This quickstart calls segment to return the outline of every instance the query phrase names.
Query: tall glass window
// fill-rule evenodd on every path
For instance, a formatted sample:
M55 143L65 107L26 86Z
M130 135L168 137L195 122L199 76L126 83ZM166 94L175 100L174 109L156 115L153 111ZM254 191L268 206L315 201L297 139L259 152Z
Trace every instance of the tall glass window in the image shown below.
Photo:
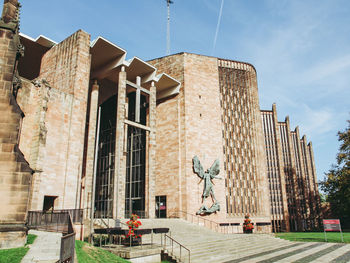
M128 217L133 213L137 214L141 217L148 217L145 213L145 181L146 149L146 131L129 125L128 128L128 137L127 156L126 167L125 212L125 216ZM134 121L135 119L135 92L128 93L129 105L128 119ZM146 116L147 105L145 96L141 96L140 103L140 124L146 125Z

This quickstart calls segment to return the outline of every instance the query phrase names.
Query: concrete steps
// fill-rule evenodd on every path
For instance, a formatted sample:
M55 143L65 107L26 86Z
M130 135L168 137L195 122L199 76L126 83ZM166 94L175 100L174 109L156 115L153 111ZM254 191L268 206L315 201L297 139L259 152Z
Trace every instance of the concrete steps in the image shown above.
M295 262L332 262L350 262L350 244L321 243L313 242L294 242L276 238L271 234L227 234L217 233L206 228L193 224L181 219L141 219L142 224L141 228L169 227L170 231L169 235L191 251L191 262L232 262ZM161 235L153 235L153 243L161 244ZM144 243L150 242L151 236L146 234L143 238ZM179 247L175 247L174 252L179 256ZM188 260L185 256L182 261L187 262ZM181 255L187 255L183 249ZM167 247L168 251L172 248Z

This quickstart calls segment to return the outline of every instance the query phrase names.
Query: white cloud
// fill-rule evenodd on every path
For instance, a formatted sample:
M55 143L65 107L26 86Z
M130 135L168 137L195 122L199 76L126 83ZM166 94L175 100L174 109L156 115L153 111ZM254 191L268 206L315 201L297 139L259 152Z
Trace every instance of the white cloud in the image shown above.
M304 82L304 84L321 81L338 74L347 69L349 74L350 70L350 54L344 54L340 56L332 59L323 61L310 68L310 69L305 72L301 78Z
M317 137L322 136L333 130L333 126L337 126L337 114L333 110L325 108L313 109L307 105L303 103L302 110L298 113L303 115L301 119L302 121L300 125L300 128L304 133L313 138Z

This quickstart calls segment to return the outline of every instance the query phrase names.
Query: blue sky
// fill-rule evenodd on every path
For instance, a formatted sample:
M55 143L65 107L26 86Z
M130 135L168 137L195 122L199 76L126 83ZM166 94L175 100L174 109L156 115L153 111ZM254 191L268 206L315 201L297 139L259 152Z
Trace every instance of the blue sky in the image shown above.
M260 104L262 109L271 109L272 102L277 104L278 118L282 122L286 115L290 116L292 129L299 124L301 135L306 134L308 140L313 142L318 178L322 179L324 174L335 161L335 157L338 150L337 131L345 129L346 119L350 119L350 2L349 0L225 0L215 48L213 44L221 2L221 0L174 0L171 10L171 53L186 52L208 55L248 62L257 68ZM34 0L26 1L22 0L21 23L21 32L35 38L41 34L60 42L80 28L89 33L92 40L101 35L128 51L129 57L137 56L145 60L163 56L166 52L166 0L160 0L82 0L66 1Z

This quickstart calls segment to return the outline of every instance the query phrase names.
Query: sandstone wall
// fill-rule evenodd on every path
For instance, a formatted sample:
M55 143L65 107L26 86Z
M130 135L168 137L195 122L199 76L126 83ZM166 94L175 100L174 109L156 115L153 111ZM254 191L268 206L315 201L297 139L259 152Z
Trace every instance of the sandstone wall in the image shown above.
M84 145L84 139L87 105L90 68L90 35L82 31L78 31L52 48L43 56L40 73L34 84L30 83L25 84L30 86L30 103L26 103L19 93L19 100L23 102L23 106L26 117L23 122L20 146L32 166L36 170L32 192L31 210L42 210L44 196L58 196L55 202L55 208L77 208L80 196L80 179L81 175Z
M187 211L193 215L202 205L202 200L201 196L203 192L204 182L197 175L193 173L192 162L192 158L197 154L205 170L211 167L216 158L220 160L220 176L223 180L213 179L215 195L220 205L221 211L205 218L220 222L226 217L226 204L225 175L223 153L222 131L220 99L217 58L203 56L192 54L185 54L185 76L184 81L185 111L186 149L186 160L184 164L186 168L187 190ZM211 198L207 198L205 203L209 208L213 202Z
M220 162L220 175L224 180L214 179L214 190L221 207L221 212L204 217L219 222L237 222L242 223L246 213L252 212L252 218L254 222L270 222L270 209L263 140L255 68L245 63L239 63L238 71L252 71L248 81L240 79L239 87L242 97L241 99L228 84L219 82L219 60L216 58L186 53L182 53L149 61L161 72L164 72L181 81L182 85L179 95L157 103L157 168L157 194L168 195L168 210L180 210L193 214L199 209L202 204L201 196L203 191L203 183L197 175L193 172L192 161L193 156L198 156L205 170L209 168L217 158ZM226 213L226 196L239 207L243 211ZM228 170L232 171L232 163L235 163L234 180L229 179L226 174ZM220 86L232 95L224 100L220 90ZM239 143L231 145L234 140L233 136L240 136ZM204 203L209 207L213 204L209 197ZM228 192L235 192L236 197L232 199ZM263 227L262 231L268 232L270 227ZM228 74L228 80L236 76ZM249 170L249 178L245 177ZM224 167L225 163L231 167ZM222 112L227 111L227 116Z
M205 170L210 167L217 158L220 160L221 170L220 176L224 178L223 171L222 144L219 91L217 65L217 59L187 53L183 53L150 61L160 72L165 72L181 82L180 94L157 104L157 177L156 188L157 195L167 195L168 216L173 210L178 210L193 214L202 206L201 196L203 191L203 181L192 171L192 159L196 154L200 159ZM215 180L214 190L221 207L221 212L215 215L211 215L209 219L217 220L225 216L225 197L224 180ZM210 208L212 200L208 198L206 203Z
M184 161L184 143L185 141L183 125L184 121L184 110L182 105L184 104L183 87L182 85L180 94L172 98L157 102L156 139L156 181L155 185L156 191L155 195L167 195L167 212L169 217L175 210L185 210L186 198L186 181L184 177L184 167L181 165ZM149 62L157 68L159 72L165 72L183 83L183 72L184 54L177 55L151 61Z
M29 192L32 175L32 171L29 166L18 146L18 140L22 121L23 113L16 101L16 89L20 86L18 79L14 73L16 69L16 57L19 57L21 53L19 38L17 33L9 29L1 28L0 31L0 197L1 201L0 218L0 248L10 248L23 246L26 239L26 230L25 223L29 197ZM6 23L1 25L6 27ZM0 23L4 23L1 19ZM12 84L17 83L17 85Z

